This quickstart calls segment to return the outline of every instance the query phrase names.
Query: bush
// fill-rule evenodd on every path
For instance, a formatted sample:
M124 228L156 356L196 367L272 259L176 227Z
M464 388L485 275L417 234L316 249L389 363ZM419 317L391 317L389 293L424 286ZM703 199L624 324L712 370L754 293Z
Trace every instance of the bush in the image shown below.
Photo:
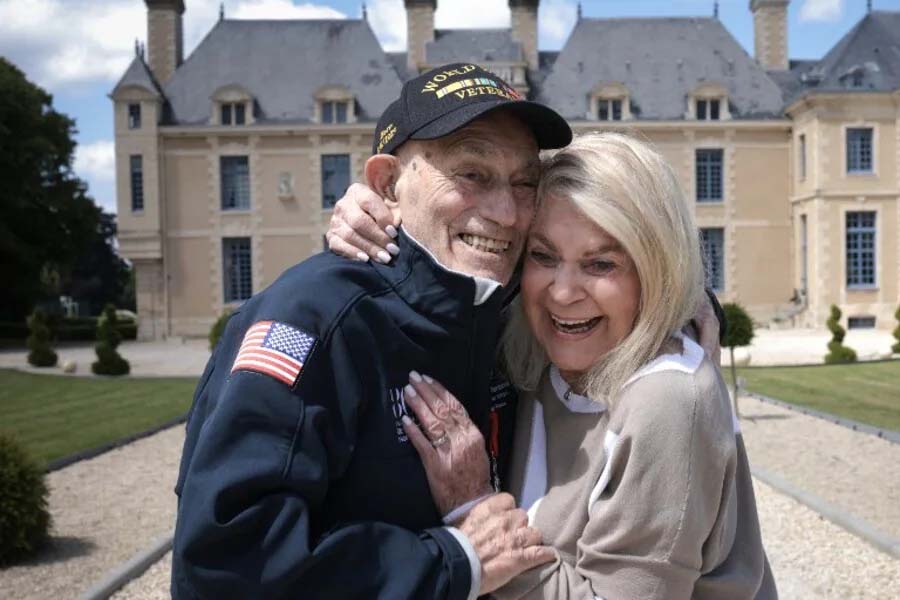
M892 352L900 355L900 305L898 308L894 315L896 320L898 321L898 327L894 329L893 334L894 338L898 341L892 347Z
M28 326L30 331L30 335L26 341L29 352L27 358L29 364L38 367L52 367L56 365L58 358L56 354L52 349L50 345L50 332L47 322L47 314L41 309L35 309L33 313L27 320Z
M47 491L42 470L38 467L15 441L8 437L0 434L0 566L8 564L25 557L38 549L48 538L50 518L47 508Z
M227 310L219 317L213 325L209 333L208 340L209 338L209 347L212 352L221 337L224 331L231 314L231 310Z
M731 368L734 390L734 402L735 414L739 416L738 403L738 395L736 371L734 356L734 348L749 345L754 337L754 328L752 320L744 309L736 303L727 303L722 307L725 317L725 334L721 342L723 346L729 348L731 361Z
M98 342L95 347L98 360L92 364L92 370L94 374L116 376L128 374L130 370L129 362L121 357L116 350L121 341L122 337L117 328L117 317L114 305L108 304L104 309L103 313L98 321L97 332L97 338Z
M829 352L825 357L825 364L836 364L856 362L857 358L855 351L849 347L843 346L842 342L846 333L839 323L841 316L841 312L837 306L831 305L830 316L826 324L828 328L832 333L832 338L828 345Z

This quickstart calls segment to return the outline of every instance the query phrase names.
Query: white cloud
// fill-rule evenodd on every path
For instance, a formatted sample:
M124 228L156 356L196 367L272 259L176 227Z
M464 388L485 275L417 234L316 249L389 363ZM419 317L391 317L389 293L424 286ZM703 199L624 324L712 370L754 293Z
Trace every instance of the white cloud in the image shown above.
M0 53L22 69L30 79L53 91L65 86L101 82L114 83L124 72L133 57L135 39L146 40L146 5L139 0L0 0ZM295 5L289 0L233 0L226 3L226 15L230 18L345 18L343 14L322 4L306 3ZM189 0L184 17L186 54L190 52L209 31L218 19L220 0Z
M233 14L233 18L240 19L344 19L346 15L330 7L306 3L297 5L288 0L246 0L239 4ZM226 14L231 18L231 12Z
M116 212L115 191L115 157L114 142L110 140L101 140L88 144L81 144L76 147L74 159L74 173L81 179L87 182L89 195L107 212Z
M507 0L454 0L450 2L438 2L438 8L435 14L436 28L446 29L469 28L489 28L508 27L510 22L508 4Z
M79 177L91 181L113 181L115 177L115 149L113 140L101 140L92 143L78 145L75 150L74 165L75 174Z
M385 50L391 52L406 51L406 15L403 0L372 0L368 5L368 20L372 28Z
M438 8L435 14L435 27L439 29L470 28L502 28L510 26L510 14L507 0L445 0L438 3ZM390 52L405 51L407 31L406 15L403 0L371 0L368 4L369 22L384 48ZM558 48L564 43L575 23L578 6L574 0L544 0L539 7L539 40L550 47Z
M838 21L843 14L844 0L806 0L800 9L799 19L801 22L818 21Z
M546 44L548 48L560 48L565 42L575 25L577 17L577 8L576 3L570 0L551 0L540 3L539 8L539 39L543 42L541 49Z

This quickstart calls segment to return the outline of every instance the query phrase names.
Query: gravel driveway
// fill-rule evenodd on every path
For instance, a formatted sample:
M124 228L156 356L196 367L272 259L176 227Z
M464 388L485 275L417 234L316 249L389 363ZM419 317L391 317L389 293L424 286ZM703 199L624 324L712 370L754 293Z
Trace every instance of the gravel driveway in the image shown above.
M173 526L175 510L174 486L185 428L178 426L95 458L49 474L50 506L54 519L54 548L39 559L0 571L1 597L18 599L76 598L117 566L149 546ZM898 446L813 418L748 399L742 401L742 410L749 418L742 423L751 461L838 505L859 511L855 514L890 531L897 531ZM802 505L757 481L757 498L765 545L783 598L801 600L896 599L900 570L900 560L879 551ZM167 599L170 560L168 555L113 597L120 599Z
M896 582L900 581L900 561L878 551L864 542L822 518L816 513L760 482L755 481L758 509L767 552L778 586L781 600L893 600L898 597ZM163 600L167 598L172 554L168 554L140 578L132 582L112 597L116 600Z
M0 598L16 600L77 598L110 571L150 545L173 527L176 507L174 489L184 436L184 426L178 426L91 459L48 474L49 507L53 520L51 547L38 558L26 563L0 570Z

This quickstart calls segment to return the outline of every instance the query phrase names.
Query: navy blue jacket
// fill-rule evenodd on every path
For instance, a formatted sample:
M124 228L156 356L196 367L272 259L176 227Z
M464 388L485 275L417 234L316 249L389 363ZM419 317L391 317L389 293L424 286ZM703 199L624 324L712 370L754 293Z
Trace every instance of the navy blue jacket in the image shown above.
M293 267L234 313L200 380L192 406L176 491L179 501L173 553L172 594L174 598L392 598L466 599L472 576L465 550L443 525L430 494L423 467L399 424L405 408L400 394L412 369L442 381L463 403L496 456L510 440L513 409L510 387L491 380L499 331L502 289L475 307L475 280L444 269L401 231L401 254L389 265L355 262L329 254L319 254ZM293 385L259 372L231 369L248 329L262 321L275 321L305 333L313 344Z

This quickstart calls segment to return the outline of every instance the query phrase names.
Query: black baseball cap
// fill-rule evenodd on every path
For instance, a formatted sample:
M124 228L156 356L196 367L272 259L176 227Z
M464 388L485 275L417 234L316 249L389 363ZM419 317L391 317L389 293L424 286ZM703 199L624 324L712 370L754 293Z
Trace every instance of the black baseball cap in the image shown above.
M434 139L448 135L488 112L502 108L515 114L531 129L540 149L562 148L571 142L572 132L567 122L557 112L541 104L524 100L514 88L491 72L471 63L454 63L430 70L406 82L401 89L400 97L389 105L378 121L372 154L390 154L409 139Z

